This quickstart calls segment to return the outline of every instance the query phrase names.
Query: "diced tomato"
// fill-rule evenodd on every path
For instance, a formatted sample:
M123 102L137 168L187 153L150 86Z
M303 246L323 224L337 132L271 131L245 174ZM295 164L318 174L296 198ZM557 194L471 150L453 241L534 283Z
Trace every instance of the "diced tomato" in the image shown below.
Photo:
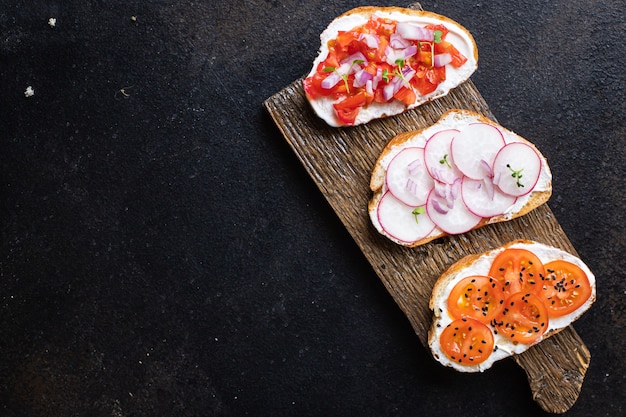
M435 50L437 54L442 53L450 53L452 58L452 62L450 63L453 67L458 68L462 66L469 59L459 52L453 44L446 41L443 41L438 44L435 44Z
M535 294L528 292L519 292L511 295L505 300L503 309L492 322L497 332L513 341L529 344L538 341L548 328L549 322L548 311L542 300Z
M436 90L438 84L432 83L428 74L429 70L422 69L411 81L411 83L418 91L422 95L426 95Z
M542 285L542 289L539 295L544 302L548 310L548 314L552 317L559 317L571 313L580 307L588 300L592 293L591 285L586 274L581 268L574 264L563 260L555 260L544 265L546 273Z
M446 327L442 332L440 336L440 344L445 355L451 360L460 365L477 365L487 360L493 350L494 344L494 337L492 331L484 324L471 318L464 318L455 320Z
M500 313L503 307L504 295L503 290L499 282L493 278L481 275L464 277L453 288L449 295L447 302L448 308L452 316L456 318L470 317L484 323L488 323Z
M305 91L308 96L314 99L325 96L329 96L337 98L345 95L347 88L345 82L340 82L330 89L326 89L321 86L322 81L329 75L329 73L321 72L317 72L312 76L305 79L304 78L303 85Z
M416 96L415 92L412 88L402 87L394 96L394 98L398 100L403 102L404 104L409 105L413 104L416 100Z
M538 293L541 289L541 277L545 276L544 267L542 263L535 254L525 249L517 248L508 248L497 255L493 262L488 275L498 280L504 289L505 297L518 292L529 292Z
M449 31L445 25L441 24L429 24L425 26L428 29L436 31L438 30L441 31L441 40L445 39Z
M386 19L375 15L373 15L368 22L364 27L369 33L375 33L379 35L387 37L394 33L396 29L396 22L390 19Z
M349 125L353 125L357 115L361 107L365 105L367 101L366 93L362 91L355 95L347 97L347 98L336 103L333 106L340 121L345 124Z

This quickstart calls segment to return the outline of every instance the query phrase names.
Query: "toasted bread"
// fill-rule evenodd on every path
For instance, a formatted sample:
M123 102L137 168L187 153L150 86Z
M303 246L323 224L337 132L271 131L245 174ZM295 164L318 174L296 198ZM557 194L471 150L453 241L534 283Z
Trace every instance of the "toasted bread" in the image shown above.
M460 259L443 272L434 285L428 307L433 311L433 320L430 328L428 342L434 357L445 366L449 366L462 372L470 372L483 371L492 366L494 362L523 352L532 346L559 332L580 317L583 313L589 309L596 299L596 281L595 277L587 265L576 256L552 246L529 240L516 240L503 246L481 254L473 254ZM558 260L564 260L573 264L582 270L586 276L591 290L586 300L577 308L567 314L556 317L550 317L545 333L537 340L530 343L515 342L504 336L495 332L495 342L492 354L483 362L475 365L471 364L460 364L450 359L443 351L440 341L441 335L445 328L457 318L453 317L448 304L448 298L455 285L463 279L469 276L487 276L493 261L497 256L509 248L516 249L525 249L535 254L543 264ZM493 324L486 324L494 331Z
M541 164L538 180L527 194L517 197L513 204L500 214L491 216L480 216L469 230L494 223L507 221L523 215L538 207L549 200L552 192L552 177L547 160L536 148L531 142L514 133L482 115L468 110L453 109L445 113L437 123L425 129L401 133L391 139L382 151L373 168L370 181L370 188L373 194L368 204L368 210L372 223L378 231L396 243L404 246L415 247L447 235L456 233L444 231L440 227L436 227L429 233L414 239L395 236L381 225L379 214L379 207L382 197L389 192L386 180L387 170L391 162L399 153L408 148L424 148L430 138L437 133L455 129L461 131L469 125L481 123L497 128L502 135L505 144L515 143L524 143L534 150ZM406 210L411 210L416 207L408 204ZM480 148L481 144L478 139L475 146ZM441 182L434 180L436 184Z

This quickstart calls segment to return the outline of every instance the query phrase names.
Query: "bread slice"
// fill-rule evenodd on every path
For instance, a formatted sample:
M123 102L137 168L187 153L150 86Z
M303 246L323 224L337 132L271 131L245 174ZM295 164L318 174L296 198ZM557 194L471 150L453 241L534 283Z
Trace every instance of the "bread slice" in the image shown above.
M462 372L471 372L484 371L490 367L497 361L525 351L533 345L559 332L576 320L595 303L596 295L596 280L594 275L586 264L576 256L557 248L541 243L529 240L516 240L505 245L481 254L473 254L460 259L443 272L434 285L428 307L433 311L433 319L429 332L428 342L434 357L445 366L449 366ZM444 328L453 321L447 306L448 297L455 284L465 277L477 275L487 275L493 260L496 256L508 248L519 248L528 250L535 254L543 264L556 260L564 260L572 263L582 269L587 277L592 290L588 299L577 309L571 313L561 317L550 318L547 330L539 340L531 344L514 343L502 335L495 335L495 348L490 357L483 363L471 366L458 364L449 360L443 352L439 343L439 338Z
M514 204L501 214L490 217L483 217L472 229L499 222L507 221L521 216L538 207L549 200L552 192L552 176L546 159L531 142L480 114L468 110L454 109L448 111L433 125L424 129L400 133L389 141L378 158L373 168L370 181L370 188L373 194L368 204L368 211L373 225L382 234L398 244L410 247L415 247L452 233L448 233L436 227L431 233L416 240L399 239L386 231L379 220L378 210L381 199L388 190L386 179L387 168L395 156L405 149L411 147L424 147L429 139L435 134L442 131L452 129L460 130L475 123L484 123L496 127L502 134L506 143L521 142L531 147L539 157L541 162L540 178L530 193L517 198ZM482 146L478 140L476 146Z
M445 41L450 42L468 60L458 67L449 64L445 65L446 73L446 79L438 85L435 90L423 95L413 88L417 93L416 101L408 106L398 99L393 99L388 102L373 102L360 110L354 121L350 125L358 125L366 123L374 119L386 117L398 114L445 95L452 89L468 79L477 68L478 56L478 49L475 41L470 32L458 23L451 19L435 13L396 7L379 7L365 6L350 10L334 19L320 35L321 44L318 55L314 61L310 72L306 78L312 77L318 70L318 66L325 61L329 53L329 42L335 40L340 32L349 31L366 23L373 15L398 22L410 22L422 27L430 24L435 25L440 24L445 26L449 31L445 37ZM307 90L305 81L305 91L312 108L316 114L330 125L335 127L349 125L338 117L333 106L344 97L323 96L315 97ZM393 78L392 70L388 78Z

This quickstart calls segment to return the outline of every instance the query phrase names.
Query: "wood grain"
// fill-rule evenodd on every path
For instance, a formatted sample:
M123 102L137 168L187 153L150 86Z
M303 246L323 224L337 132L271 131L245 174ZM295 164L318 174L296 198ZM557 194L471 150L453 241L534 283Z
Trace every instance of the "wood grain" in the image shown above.
M516 239L525 238L548 244L576 254L575 250L548 206L544 205L526 215L508 222L489 225L462 235L445 237L416 248L406 248L395 244L378 233L370 223L367 206L370 197L369 180L375 162L386 143L395 135L404 131L424 128L436 122L445 111L455 108L473 110L495 121L494 115L470 79L446 96L401 115L373 121L361 127L332 128L314 114L309 106L299 79L265 101L264 105L293 151L317 185L404 314L425 346L432 315L428 303L434 282L445 269L463 256L487 251ZM572 326L513 358L527 373L533 398L544 410L553 413L562 413L568 410L578 398L590 359L590 353Z

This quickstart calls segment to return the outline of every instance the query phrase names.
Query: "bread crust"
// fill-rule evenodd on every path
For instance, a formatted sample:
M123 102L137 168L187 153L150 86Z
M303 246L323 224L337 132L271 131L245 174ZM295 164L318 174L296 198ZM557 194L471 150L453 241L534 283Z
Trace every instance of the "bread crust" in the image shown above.
M469 110L459 109L451 109L444 113L438 122L431 126L418 130L403 132L392 138L383 149L375 163L370 180L370 188L373 194L368 203L368 210L370 218L374 219L378 203L384 193L386 169L384 162L392 152L428 130L436 129L441 122L449 116L466 117L474 121L492 125L503 131L513 134L519 140L533 148L540 157L543 168L550 172L547 159L539 151L533 143L509 130L481 114ZM537 190L531 192L526 203L516 211L502 215L482 219L474 229L491 224L508 221L524 215L547 202L552 194L552 183L551 178L546 190ZM377 222L372 222L379 232L399 244L408 247L416 247L427 243L431 241L449 235L444 232L434 234L410 243L399 241L389 236L379 227Z

